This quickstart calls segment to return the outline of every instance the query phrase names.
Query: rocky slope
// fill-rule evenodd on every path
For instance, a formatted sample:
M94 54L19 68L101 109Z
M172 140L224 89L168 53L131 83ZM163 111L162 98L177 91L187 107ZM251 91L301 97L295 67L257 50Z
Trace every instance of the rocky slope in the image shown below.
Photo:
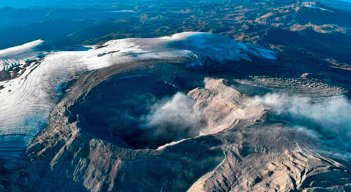
M155 150L147 149L134 149L95 138L70 121L65 111L76 101L79 96L96 84L103 73L97 72L88 75L78 81L67 96L59 103L51 113L49 126L30 144L28 151L28 158L23 164L21 169L11 176L11 184L8 189L14 190L45 191L49 190L58 191L183 191L302 191L337 190L346 191L350 190L351 178L347 167L317 152L320 147L317 141L299 130L280 124L273 124L266 121L265 110L264 106L255 102L253 98L243 95L220 79L205 79L204 86L191 90L188 94L194 101L193 107L203 112L206 127L199 136L188 138L162 146Z

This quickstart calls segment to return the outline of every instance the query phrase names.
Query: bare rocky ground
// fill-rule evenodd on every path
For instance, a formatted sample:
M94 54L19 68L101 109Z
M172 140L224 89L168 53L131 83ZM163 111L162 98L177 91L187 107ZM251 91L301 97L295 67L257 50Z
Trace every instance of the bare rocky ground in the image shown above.
M241 93L231 86L229 81L217 77L209 78L199 75L193 80L181 85L167 76L155 75L156 81L167 82L184 92L193 100L192 106L194 111L201 113L201 122L197 122L192 128L198 135L190 135L176 142L172 142L154 149L136 149L125 144L123 138L114 137L116 142L100 139L92 132L85 131L76 120L70 119L69 111L70 107L85 97L102 83L111 77L124 77L139 74L145 75L160 74L159 70L172 69L173 77L181 74L185 77L188 72L173 64L162 63L163 67L145 70L150 63L138 65L115 66L89 73L78 79L69 90L66 95L50 114L50 124L32 142L28 148L27 157L16 171L10 174L5 169L1 169L6 177L2 181L2 188L6 191L346 191L351 191L351 179L348 163L331 157L323 153L322 143L317 139L305 133L283 123L271 122L267 119L267 109L262 105L254 102L253 97ZM338 89L332 88L328 89L326 85L322 86L317 84L320 89L327 89L330 94L339 94ZM271 82L267 80L256 80L256 82ZM300 88L299 83L295 88Z

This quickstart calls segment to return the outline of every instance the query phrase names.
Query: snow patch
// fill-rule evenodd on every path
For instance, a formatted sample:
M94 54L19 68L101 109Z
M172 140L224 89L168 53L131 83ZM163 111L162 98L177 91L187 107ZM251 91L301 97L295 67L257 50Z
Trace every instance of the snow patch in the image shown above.
M0 59L2 58L6 58L15 56L32 50L36 47L44 43L44 41L39 39L39 40L34 41L21 45L5 49L1 50L0 51Z

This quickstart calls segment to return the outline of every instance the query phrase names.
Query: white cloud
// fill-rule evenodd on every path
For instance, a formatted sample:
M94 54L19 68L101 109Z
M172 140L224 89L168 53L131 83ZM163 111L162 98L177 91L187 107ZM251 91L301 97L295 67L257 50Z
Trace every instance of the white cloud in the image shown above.
M201 119L201 112L194 109L194 101L189 97L182 93L177 93L167 101L156 104L151 108L153 108L150 114L145 118L146 122L146 127L158 128L157 129L158 134L168 133L170 134L172 133L179 134L187 133L191 135L198 134L196 128Z
M278 115L283 115L291 117L295 123L310 130L308 132L314 135L318 135L329 142L333 141L333 144L339 147L346 147L351 146L349 139L351 136L351 102L346 98L342 96L338 96L317 100L306 97L290 96L282 94L269 94L262 97L256 97L255 100L263 104Z

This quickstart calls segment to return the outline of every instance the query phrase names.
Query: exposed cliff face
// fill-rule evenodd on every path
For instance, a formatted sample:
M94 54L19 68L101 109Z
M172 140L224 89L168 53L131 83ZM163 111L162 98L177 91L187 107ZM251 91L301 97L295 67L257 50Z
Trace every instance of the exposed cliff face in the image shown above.
M219 79L219 80L207 78L204 83L205 84L204 88L197 88L191 91L187 94L195 100L195 107L202 111L206 124L205 128L201 130L201 134L214 134L222 131L226 129L232 129L239 125L252 125L257 121L262 120L265 113L265 108L248 97L243 95L239 92L233 88L225 84L224 79Z
M192 185L189 191L210 191L214 190L219 191L311 191L321 189L329 190L338 189L349 190L349 184L350 180L349 173L342 165L330 159L323 157L306 146L312 146L309 140L302 134L286 128L278 126L260 127L254 126L241 131L233 130L221 134L226 142L225 154L226 154L225 160L211 172L205 175ZM334 182L337 177L339 182Z
M186 191L289 191L299 190L312 191L320 189L341 190L349 191L351 178L346 167L316 152L319 148L318 143L304 133L282 125L265 122L265 115L266 109L260 104L254 102L253 98L243 95L220 79L205 79L203 87L196 88L188 92L188 96L193 99L193 109L202 113L203 117L201 124L205 127L198 136L191 137L162 146L157 149L135 149L97 138L83 130L74 122L70 121L67 109L93 88L113 73L109 69L88 74L76 82L67 95L51 113L49 126L33 140L28 149L28 159L23 163L22 168L11 177L13 185L8 188L14 190L46 191L50 190L59 191Z

